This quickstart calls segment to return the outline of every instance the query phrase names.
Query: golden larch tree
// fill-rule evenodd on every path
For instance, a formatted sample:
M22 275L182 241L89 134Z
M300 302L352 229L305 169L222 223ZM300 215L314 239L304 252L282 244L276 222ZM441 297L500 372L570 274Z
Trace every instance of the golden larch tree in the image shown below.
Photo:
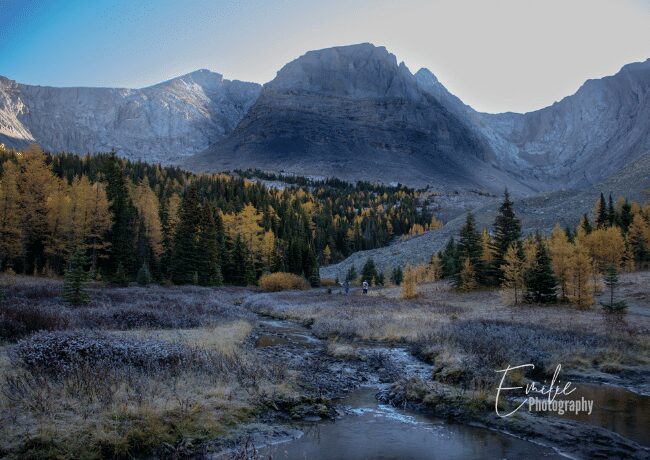
M104 185L96 181L92 186L90 194L90 199L87 206L89 214L92 218L88 227L86 236L87 246L91 251L91 266L93 271L96 270L99 253L109 247L111 243L106 240L105 236L111 227L112 223L111 215L109 207L109 202Z
M524 279L525 261L519 256L519 249L516 242L513 242L508 248L504 257L504 263L501 267L503 273L502 294L506 300L515 305L520 304L525 287Z
M414 268L407 264L401 285L401 299L414 299L417 295L417 274Z
M167 201L167 226L170 238L172 238L176 227L179 221L179 213L181 202L182 201L179 195L174 192Z
M73 233L71 215L71 201L69 186L62 181L58 180L52 188L46 200L47 218L48 229L45 247L45 253L48 257L48 261L49 267L61 274L66 260L71 250L71 236Z
M263 217L251 203L245 205L243 209L238 213L223 214L223 220L226 233L233 241L239 233L241 238L246 244L250 251L252 251L256 259L259 260L261 253L261 248L264 231L260 224Z
M627 233L626 238L629 249L629 254L628 256L632 261L631 265L637 265L644 256L647 251L650 251L650 225L646 221L640 211L634 214L632 221Z
M21 227L27 257L25 269L29 272L35 271L46 262L41 259L40 249L45 243L49 231L48 218L48 197L57 189L59 182L46 162L45 154L38 146L33 145L17 155L20 172L18 180L18 188L20 196L21 212Z
M323 255L323 264L326 265L330 263L332 255L332 252L329 245L326 245L324 249L323 250L322 257Z
M476 273L469 257L464 260L461 270L459 274L459 279L458 288L463 291L470 291L476 289L478 286L477 278L476 277Z
M0 179L0 271L5 270L10 262L19 257L22 251L22 234L20 226L21 218L20 200L17 183L18 179L18 169L15 163L8 161L3 164L3 173Z
M558 281L561 292L561 299L564 300L568 298L567 283L570 276L571 260L573 253L573 246L569 241L565 231L560 227L559 223L556 223L548 241L548 245L551 257L551 261L554 273Z
M491 238L487 229L488 228L484 228L481 235L481 246L482 248L481 259L485 264L485 266L489 266L494 260L494 249Z
M593 263L589 255L587 248L578 242L573 247L572 255L570 259L569 274L567 285L568 300L573 303L581 307L589 307L593 302L593 294L594 290L593 283Z
M270 271L274 265L277 256L276 239L274 233L270 230L264 233L261 244L261 254L262 268L266 271Z
M148 179L145 177L135 188L132 193L132 200L140 218L145 230L145 235L155 257L159 257L162 253L162 226L159 213L159 201L154 191L150 188Z

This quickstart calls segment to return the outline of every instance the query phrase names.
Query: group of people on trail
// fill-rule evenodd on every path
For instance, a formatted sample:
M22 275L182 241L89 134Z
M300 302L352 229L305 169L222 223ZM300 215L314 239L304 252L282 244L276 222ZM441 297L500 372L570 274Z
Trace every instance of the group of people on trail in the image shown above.
M369 284L367 280L364 280L362 284L363 292L364 295L369 293L368 292L369 288ZM345 295L349 294L350 287L350 283L347 279L342 285L345 291Z

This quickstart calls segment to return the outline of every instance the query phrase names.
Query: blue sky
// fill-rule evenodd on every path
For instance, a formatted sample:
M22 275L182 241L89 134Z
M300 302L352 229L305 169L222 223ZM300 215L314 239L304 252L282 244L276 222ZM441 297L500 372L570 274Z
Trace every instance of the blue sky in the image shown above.
M262 82L270 81L281 66L309 50L352 43L369 42L385 46L414 71L427 66L453 92L480 111L526 111L539 108L574 92L584 80L615 73L623 64L650 58L650 0L556 0L534 1L508 0L418 0L400 1L378 0L277 0L269 1L193 0L175 1L167 0L0 0L0 74L24 83L60 86L145 86L204 67L222 73L226 78Z

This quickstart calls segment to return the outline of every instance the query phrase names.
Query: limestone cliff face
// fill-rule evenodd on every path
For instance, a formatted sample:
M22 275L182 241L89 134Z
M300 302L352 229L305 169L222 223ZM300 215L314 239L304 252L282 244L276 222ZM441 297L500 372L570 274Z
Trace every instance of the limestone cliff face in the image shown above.
M650 58L644 62L626 65L615 75L586 82L577 92L546 108L523 114L514 113L492 114L478 113L447 91L428 70L422 69L416 75L422 88L431 94L442 104L466 122L474 132L481 134L495 153L499 166L514 176L527 180L536 190L550 190L591 185L615 173L650 150Z
M383 47L362 44L309 52L281 69L274 80L265 85L259 98L229 137L192 162L194 169L230 169L250 167L279 170L300 174L341 177L352 180L376 180L420 185L431 184L438 188L469 187L496 190L505 179L516 188L528 188L509 178L492 163L496 158L488 143L463 120L420 87L414 75Z
M258 96L261 87L256 84L225 80L220 74L202 70L142 89L84 88L58 88L23 85L4 78L0 78L0 141L10 146L20 147L35 141L48 150L84 153L106 152L114 149L125 157L168 163L204 150L231 132Z
M644 62L626 65L616 75L586 82L574 95L567 97L547 108L524 114L507 113L497 115L479 114L484 130L492 133L493 138L507 147L508 154L519 164L522 173L536 176L548 182L552 189L564 184L578 187L592 184L618 171L630 162L635 160L650 149L650 58Z

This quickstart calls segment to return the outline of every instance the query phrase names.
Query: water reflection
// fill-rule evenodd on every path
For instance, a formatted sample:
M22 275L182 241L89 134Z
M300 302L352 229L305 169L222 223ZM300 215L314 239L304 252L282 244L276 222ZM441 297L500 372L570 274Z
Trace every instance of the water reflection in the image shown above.
M353 460L370 459L474 459L497 458L501 459L538 458L562 458L551 449L488 430L466 426L446 424L440 420L378 404L374 397L375 389L359 389L341 402L352 407L351 413L336 422L321 423L305 429L305 435L296 440L267 447L261 451L263 457L270 454L275 459L315 459L322 460L347 459Z
M645 396L634 393L623 388L605 385L597 385L574 383L575 391L570 395L562 398L566 399L577 400L583 397L594 401L592 414L580 413L565 413L562 417L594 425L600 426L615 432L627 438L632 439L646 446L650 446L650 396Z

